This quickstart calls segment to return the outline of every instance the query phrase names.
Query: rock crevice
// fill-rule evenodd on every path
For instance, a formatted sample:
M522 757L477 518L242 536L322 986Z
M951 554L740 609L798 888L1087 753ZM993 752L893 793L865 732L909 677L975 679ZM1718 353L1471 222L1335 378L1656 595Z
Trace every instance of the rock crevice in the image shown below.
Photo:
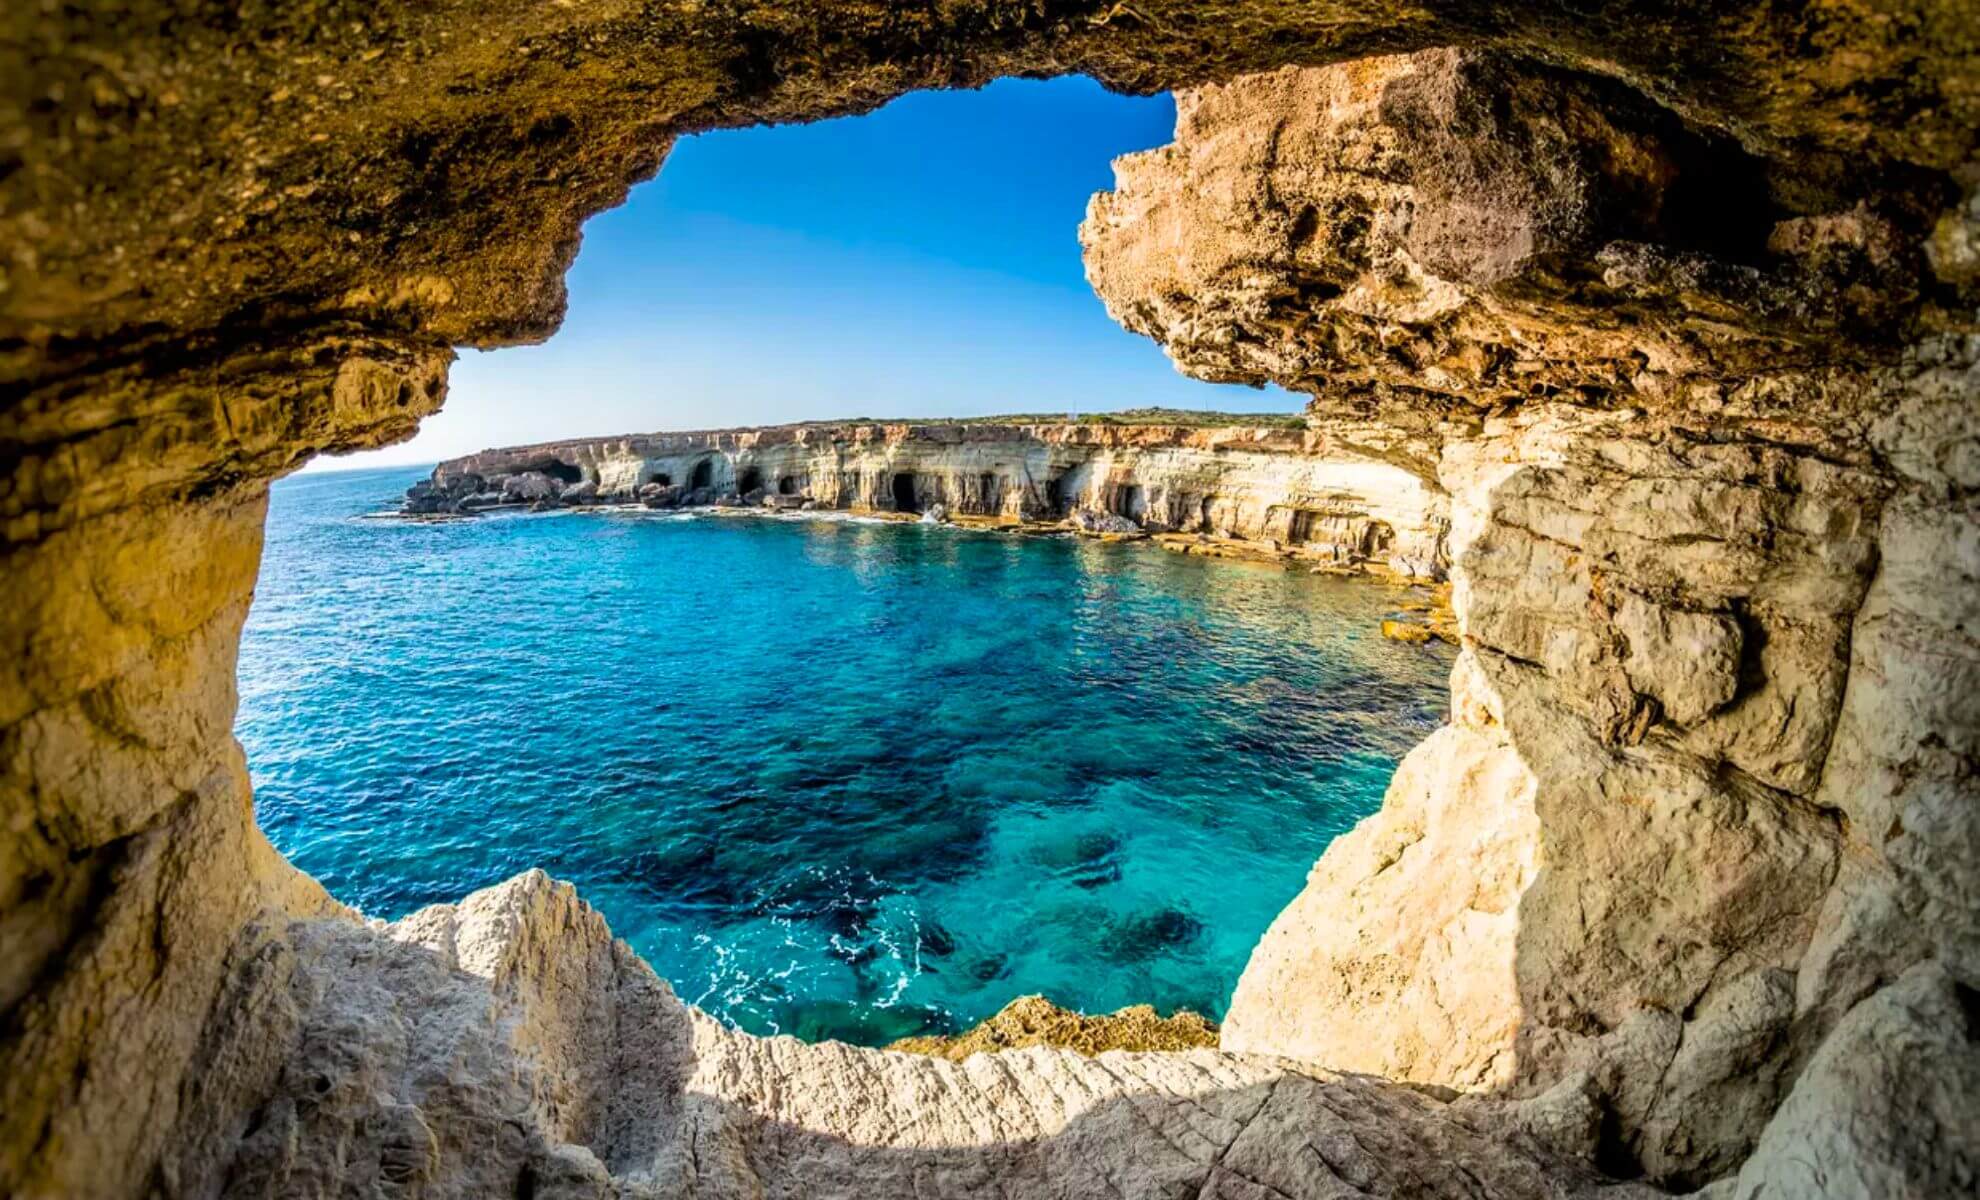
M1968 4L1543 4L1003 3L440 5L201 12L142 1L11 8L0 20L0 786L0 1192L27 1197L300 1193L470 1195L1606 1195L1707 1184L1714 1196L1960 1194L1980 1175L1972 995L1980 985L1980 621L1977 31ZM527 342L555 329L580 223L657 168L678 133L864 111L910 89L1075 69L1134 90L1184 86L1176 144L1126 159L1082 227L1089 277L1110 312L1202 378L1279 383L1312 396L1307 433L1441 491L1461 638L1450 725L1405 762L1383 812L1333 847L1255 953L1217 1051L1087 1058L1040 1048L947 1061L735 1035L680 1004L567 892L534 875L387 928L340 909L261 838L232 722L237 635L253 590L268 481L318 453L403 439L443 401L451 346Z

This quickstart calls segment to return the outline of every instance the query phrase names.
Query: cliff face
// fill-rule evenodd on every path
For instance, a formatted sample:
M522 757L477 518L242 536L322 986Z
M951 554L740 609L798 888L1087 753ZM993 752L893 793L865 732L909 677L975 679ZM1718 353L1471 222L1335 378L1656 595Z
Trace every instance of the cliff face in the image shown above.
M1796 216L1735 188L1742 157L1609 96L1606 84L1441 51L1243 79L1183 100L1175 145L1125 159L1084 226L1090 276L1117 319L1159 340L1187 372L1315 390L1314 423L1379 410L1436 445L1436 482L1451 497L1453 601L1463 635L1450 723L1402 764L1381 813L1333 845L1252 956L1223 1029L1222 1045L1459 1089L1594 1096L1607 1115L1603 1162L1683 1186L1738 1174L1737 1194L1874 1194L1948 1186L1975 1162L1974 1042L1942 1016L1976 993L1980 814L1973 804L1980 558L1975 540L1976 351L1962 273L1933 272L1889 205ZM1925 1080L1907 1073L1925 1045L1964 1057L1961 1067ZM1806 1120L1789 1133L1769 1124L1778 1110ZM1690 189L1719 197L1708 215Z
M1344 563L1372 563L1411 577L1443 578L1448 511L1440 487L1343 439L1319 432L1274 427L1080 424L902 424L793 426L565 442L487 451L442 463L408 500L411 511L465 511L517 497L517 478L546 474L577 502L645 499L657 505L725 498L794 506L804 501L851 511L920 512L939 506L951 513L1025 521L1056 521L1079 511L1113 514L1149 531L1182 531L1262 542Z
M1977 329L1980 29L1966 3L1270 3L439 4L215 10L137 2L9 7L0 25L0 796L0 1192L19 1196L337 1193L458 1195L1581 1194L1605 1171L1735 1195L1957 1195L1980 1174L1975 998L1980 981ZM1188 85L1176 145L1129 159L1085 226L1089 275L1112 313L1199 376L1278 381L1313 396L1313 426L1443 489L1463 637L1451 723L1405 763L1383 812L1336 846L1255 954L1219 1052L1082 1059L1038 1049L957 1064L723 1033L675 1002L569 894L533 876L388 928L356 920L276 856L259 833L232 724L234 651L254 581L267 480L318 453L401 439L442 402L451 347L530 341L554 330L579 223L657 167L676 133L863 111L909 89L1071 69L1137 90ZM1443 1102L1395 1079L1481 1092Z

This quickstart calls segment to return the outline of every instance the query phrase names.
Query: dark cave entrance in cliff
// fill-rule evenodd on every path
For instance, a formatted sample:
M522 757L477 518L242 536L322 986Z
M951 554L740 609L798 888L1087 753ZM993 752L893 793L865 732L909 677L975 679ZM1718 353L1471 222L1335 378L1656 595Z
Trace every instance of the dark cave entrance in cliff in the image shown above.
M743 496L763 489L763 473L760 467L751 466L743 469L739 476L737 484L737 491Z
M694 489L704 489L712 486L713 461L708 459L703 459L692 468L689 486Z
M777 494L788 496L797 494L798 489L795 477L791 475L784 475L777 480Z
M916 475L911 472L896 472L892 477L891 492L894 510L901 512L918 512Z
M584 480L584 472L579 466L564 461L553 456L545 456L511 468L514 474L539 473L548 476L561 484L568 485L579 483Z
M1140 484L1121 484L1114 489L1111 511L1124 518L1137 519L1145 509L1144 491Z

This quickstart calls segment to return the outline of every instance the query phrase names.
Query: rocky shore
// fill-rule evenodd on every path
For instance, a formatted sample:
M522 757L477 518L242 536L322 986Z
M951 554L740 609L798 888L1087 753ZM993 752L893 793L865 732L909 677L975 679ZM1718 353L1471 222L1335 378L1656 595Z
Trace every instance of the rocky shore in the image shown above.
M1286 559L1428 581L1445 578L1449 500L1435 484L1344 437L1284 424L1245 424L1233 417L1229 423L826 423L562 442L487 451L442 463L409 490L402 510L409 516L464 515L521 507L536 511L617 503L664 509L721 506L790 511L837 510L1006 528L1057 529L1108 539L1163 535L1165 546L1189 552Z
M212 7L138 1L0 10L0 578L0 780L0 1194L13 1196L836 1197L1634 1197L1700 1190L1711 1200L1970 1196L1980 1157L1980 50L1971 3L1355 3L529 4ZM1042 1046L947 1059L738 1034L681 1002L572 890L535 871L387 925L342 908L268 843L234 729L238 638L255 591L269 481L318 456L402 441L442 405L456 350L540 342L559 326L580 226L658 170L676 136L850 115L913 90L1080 70L1125 90L1178 89L1175 141L1123 159L1080 230L1089 280L1112 316L1201 380L1279 385L1308 397L1307 456L1123 431L910 435L758 431L598 442L547 456L608 496L666 487L803 496L837 507L1012 515L1087 509L1133 522L1253 537L1379 545L1291 535L1293 483L1233 488L1238 469L1389 467L1438 497L1384 515L1379 489L1345 487L1392 559L1425 551L1440 516L1460 640L1448 722L1401 763L1379 813L1334 841L1254 950L1211 1049L1087 1056ZM434 487L455 505L538 467L508 451ZM1127 455L1232 468L1213 485L1114 467Z

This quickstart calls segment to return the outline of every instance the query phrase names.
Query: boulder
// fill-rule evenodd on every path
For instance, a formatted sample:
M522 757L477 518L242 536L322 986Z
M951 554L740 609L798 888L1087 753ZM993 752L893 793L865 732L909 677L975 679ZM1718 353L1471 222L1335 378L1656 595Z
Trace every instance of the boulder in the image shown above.
M1411 621L1392 619L1383 619L1380 626L1381 635L1386 639L1415 644L1423 644L1433 640L1434 634L1429 626Z
M512 502L524 502L555 499L562 490L560 483L546 473L532 471L506 477L501 486L502 495Z
M919 521L923 524L941 524L949 522L948 511L944 505L938 503L930 506L921 514Z
M1086 508L1077 508L1069 515L1068 521L1079 532L1091 534L1127 534L1140 533L1142 528L1130 519L1114 513Z
M595 501L599 493L598 485L595 481L585 480L562 489L557 498L564 504L583 504Z
M806 506L811 502L805 498L797 495L769 494L762 499L765 507L780 510L797 510Z

